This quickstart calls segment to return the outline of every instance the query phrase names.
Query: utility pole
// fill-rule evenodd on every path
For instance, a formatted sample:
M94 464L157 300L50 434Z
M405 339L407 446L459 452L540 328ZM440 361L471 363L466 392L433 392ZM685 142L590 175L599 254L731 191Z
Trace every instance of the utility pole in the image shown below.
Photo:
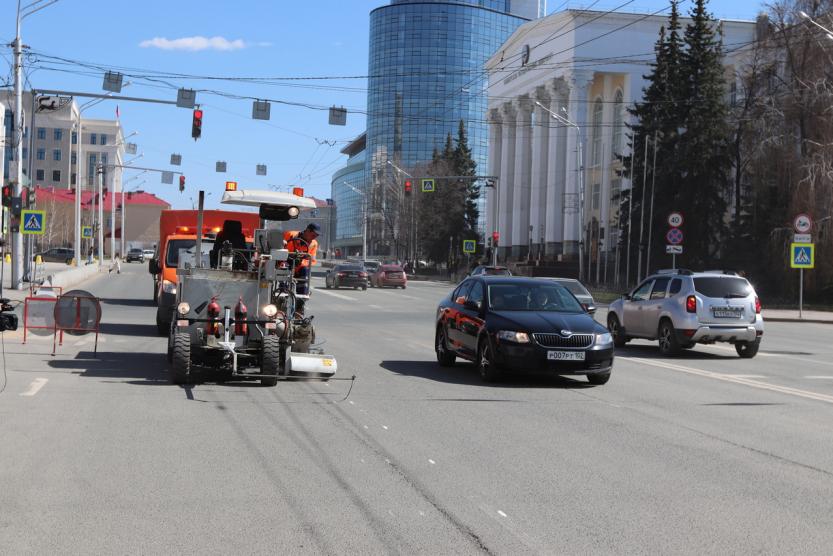
M19 197L22 191L23 169L22 144L25 123L23 113L22 82L22 57L20 1L18 1L18 8L16 22L16 37L13 45L14 67L14 88L15 102L14 115L15 125L13 142L15 149L16 166L14 186L14 196ZM11 289L22 289L21 275L23 258L23 247L22 236L18 227L18 232L12 232L12 252ZM35 153L29 153L31 157Z

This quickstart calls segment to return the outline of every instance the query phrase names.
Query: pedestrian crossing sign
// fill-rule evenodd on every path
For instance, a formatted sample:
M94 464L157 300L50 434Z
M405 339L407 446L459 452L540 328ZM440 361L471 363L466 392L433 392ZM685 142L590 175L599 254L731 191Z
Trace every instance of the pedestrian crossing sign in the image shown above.
M82 226L82 231L81 235L83 239L90 239L93 237L92 226Z
M421 181L421 191L425 193L431 192L435 192L435 180L430 178L422 178Z
M39 235L43 235L44 233L46 217L44 210L21 210L21 217L22 227L21 234Z
M476 240L463 240L463 252L467 254L471 254L476 252Z
M814 269L814 244L810 243L791 243L790 258L791 268L806 269Z

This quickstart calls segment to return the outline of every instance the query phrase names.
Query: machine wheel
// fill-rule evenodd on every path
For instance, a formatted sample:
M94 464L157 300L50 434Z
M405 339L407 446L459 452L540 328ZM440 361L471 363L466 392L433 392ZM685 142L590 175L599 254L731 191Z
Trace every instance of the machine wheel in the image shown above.
M187 382L189 378L191 365L190 355L191 347L191 340L189 333L178 332L174 334L172 348L171 375L171 379L174 384L183 384Z
M586 375L589 383L593 385L601 385L605 384L609 381L611 373L609 371L605 373L595 373Z
M622 347L626 344L628 340L620 323L618 317L614 314L608 315L608 329L613 337L615 347Z
M681 347L677 337L676 332L669 320L665 319L660 324L658 334L658 342L660 351L663 355L670 356L676 355L680 353Z
M435 335L435 350L438 363L443 367L450 367L454 365L456 359L456 355L448 349L444 330L442 326L438 326Z
M738 354L742 358L753 358L757 353L759 349L760 343L760 338L756 338L753 342L735 342L735 348Z
M477 356L477 368L481 378L485 382L495 382L500 378L501 374L500 370L495 363L492 353L492 348L488 338L484 337L479 341Z
M157 311L156 322L158 334L161 336L165 336L169 335L170 331L170 323L166 323L162 321L159 310Z
M278 338L274 336L266 336L263 340L261 370L261 374L268 375L276 375L272 377L265 377L261 379L261 385L271 387L276 385L278 380L277 376L281 371L280 343Z
M158 303L158 290L156 286L156 282L154 280L153 289L153 300L155 304Z

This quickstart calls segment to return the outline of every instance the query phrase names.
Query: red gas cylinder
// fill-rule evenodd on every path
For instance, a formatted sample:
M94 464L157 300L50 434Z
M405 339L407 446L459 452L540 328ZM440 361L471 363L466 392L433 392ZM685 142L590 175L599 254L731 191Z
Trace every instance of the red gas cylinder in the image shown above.
M220 314L220 307L216 300L216 296L213 296L207 308L207 315L209 319L217 319ZM215 322L208 322L206 328L206 334L216 334L219 338L219 324Z
M240 297L236 305L234 310L235 326L235 335L247 335L247 331L248 329L247 324L236 322L240 320L245 320L247 317L247 308Z

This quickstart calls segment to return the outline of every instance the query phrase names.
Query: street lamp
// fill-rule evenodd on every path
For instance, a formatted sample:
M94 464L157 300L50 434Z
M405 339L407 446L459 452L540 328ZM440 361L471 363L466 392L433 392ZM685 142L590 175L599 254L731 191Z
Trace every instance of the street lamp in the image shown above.
M362 234L363 248L362 253L363 261L367 261L367 198L366 193L361 191L346 181L341 182L356 193L360 194L363 199L363 208L362 212L363 216L363 225Z
M551 115L553 119L565 125L572 127L576 130L578 139L577 159L579 178L578 184L579 190L578 194L579 198L579 250L579 279L582 279L584 271L583 251L584 243L584 192L585 194L583 159L583 134L580 126L563 116L552 111L537 101L534 103ZM561 111L565 111L563 107Z
M831 31L826 28L818 23L810 17L807 13L803 11L799 11L799 15L803 18L809 21L810 23L824 31L828 39L833 40L833 31Z

